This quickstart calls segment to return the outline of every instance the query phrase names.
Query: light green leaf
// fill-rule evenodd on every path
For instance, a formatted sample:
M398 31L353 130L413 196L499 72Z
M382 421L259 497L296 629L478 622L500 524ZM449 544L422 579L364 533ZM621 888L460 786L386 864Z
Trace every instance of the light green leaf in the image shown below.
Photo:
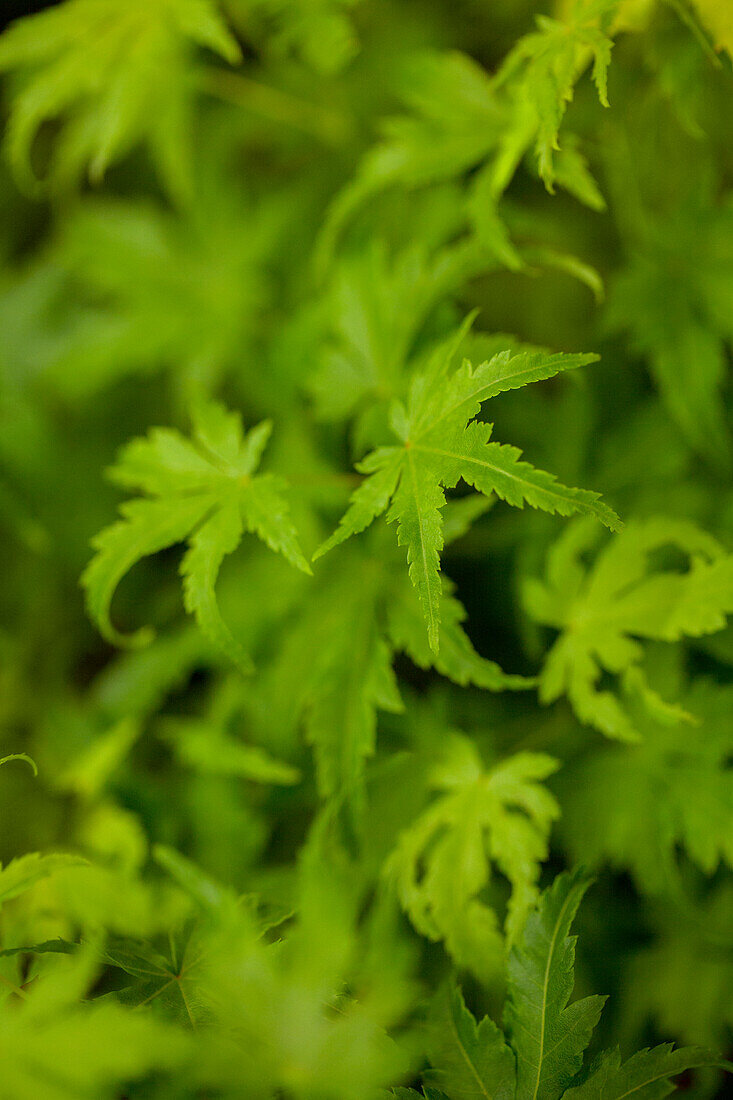
M66 854L54 854L44 855L33 853L15 859L0 870L0 905L23 893L37 882L59 871L71 867L82 866L87 862L80 857Z
M440 600L441 644L437 654L431 649L427 639L419 602L414 591L405 583L396 584L387 604L387 620L390 639L396 649L406 652L419 668L434 668L442 675L462 686L470 684L493 691L530 689L536 683L533 679L505 673L497 663L483 657L477 652L462 625L467 616L464 607L454 596L452 583L443 577L443 590ZM470 501L483 498L465 498Z
M498 86L504 86L522 102L530 104L536 116L536 132L535 147L540 175L551 192L556 177L553 154L559 147L558 137L566 109L573 96L575 84L589 63L593 61L592 76L601 104L608 107L607 74L613 42L609 34L611 21L620 5L620 0L570 0L563 20L541 15L536 16L537 30L522 37L506 57L496 77Z
M485 400L500 393L574 369L594 360L595 356L551 354L543 352L500 353L474 369L467 361L458 371L450 372L453 344L441 345L425 370L414 378L407 410L399 403L392 404L391 427L402 446L376 449L357 467L369 477L352 495L351 504L336 531L317 552L321 554L369 525L386 507L391 495L387 522L397 524L399 546L407 546L409 576L417 592L427 626L429 646L436 654L439 650L441 594L440 555L444 544L442 511L446 503L444 488L454 488L461 478L492 500L495 494L516 507L531 506L563 515L590 514L614 530L621 526L617 515L591 491L566 487L549 474L521 461L518 449L490 441L491 425L474 420Z
M537 896L536 884L541 861L546 858L550 828L559 811L556 801L540 783L557 769L557 761L542 754L518 753L486 772L471 741L455 733L446 739L444 758L433 775L433 784L441 793L401 835L386 868L395 883L401 903L419 932L435 941L443 939L459 966L467 967L483 979L494 977L502 956L502 942L495 913L480 897L490 881L493 862L509 881L512 888L505 929L508 943L515 941Z
M440 601L441 596L440 555L443 545L441 510L445 503L445 496L432 471L415 458L409 448L402 465L400 482L386 520L398 524L398 544L407 547L407 556L409 576L417 592L428 628L428 639L431 650L437 653L439 645Z
M566 693L578 717L612 738L633 742L640 737L621 695L637 694L653 712L662 703L643 681L644 640L677 641L686 636L696 637L721 630L733 609L733 555L727 554L718 542L695 525L686 521L655 517L629 525L603 548L590 569L583 564L583 555L597 543L596 531L582 522L566 530L549 557L546 581L530 580L524 586L524 602L532 618L562 631L547 656L540 680L540 698L546 703ZM603 671L620 678L616 690L597 690ZM681 554L688 564L688 571L680 571L679 563L664 567L664 553Z
M284 495L286 484L282 479L273 475L261 475L253 479L243 487L240 500L243 516L248 529L253 532L274 551L282 554L292 564L306 574L311 575L311 569L299 546L297 532L292 522Z
M69 966L59 967L46 974L32 994L18 1003L6 1001L1 1007L0 1056L3 1066L3 1091L8 1098L42 1097L46 1100L95 1100L120 1094L132 1082L145 1077L152 1071L171 1070L182 1064L190 1053L183 1033L149 1015L132 1012L109 1000L81 1000L93 979L88 951L74 959Z
M461 413L466 420L478 414L482 403L502 393L554 377L559 373L580 368L599 361L599 356L592 354L553 353L537 350L514 353L507 350L474 367L467 359L447 383L432 394L427 392L417 406L411 409L411 419L414 439L424 435Z
M733 688L698 679L680 698L681 705L697 719L694 724L663 714L652 715L643 697L631 698L630 718L641 737L637 744L626 745L608 744L588 749L564 769L559 782L559 795L563 808L561 828L565 845L574 858L594 866L606 863L633 875L638 890L645 895L663 895L672 889L680 853L706 876L713 876L723 863L733 867L733 770L727 765L733 752L733 732L729 718L733 709Z
M151 628L143 628L130 635L121 634L113 625L110 618L110 608L115 589L131 567L146 556L152 555L184 539L211 508L211 499L205 495L198 496L162 498L154 500L141 499L125 503L120 508L122 519L104 530L92 540L92 546L96 552L83 574L81 580L86 592L87 610L102 634L108 641L119 646L140 646L148 644L153 635Z
M107 168L140 142L148 146L164 183L176 200L187 198L190 192L192 151L186 125L191 109L189 66L194 47L206 47L233 63L240 58L239 46L222 21L212 0L130 0L122 7L113 0L69 0L61 6L18 20L0 38L0 70L23 74L12 103L7 135L8 152L19 183L34 192L40 187L31 162L36 137L45 123L59 123L49 174L54 186L75 182L86 168L92 181L100 181Z
M181 574L183 578L184 604L186 611L194 615L204 635L217 647L230 655L244 672L251 672L253 668L251 660L237 641L222 618L215 595L216 582L222 560L237 549L243 534L243 523L239 501L236 495L232 495L194 532L189 541L189 547L181 563Z
M275 759L258 746L244 743L227 734L211 722L188 720L171 720L164 725L164 733L171 741L175 754L182 763L202 774L231 776L263 783L289 785L298 782L300 774L296 768Z
M129 569L141 558L188 539L189 546L181 565L186 610L193 614L206 637L244 670L251 670L251 662L221 617L215 595L215 587L222 560L238 548L245 526L304 573L311 571L300 549L284 496L284 482L270 474L258 475L254 473L270 432L270 422L265 422L243 437L239 416L212 402L202 402L194 410L194 434L202 452L174 431L154 429L146 439L136 440L123 449L112 476L126 487L137 487L151 496L121 505L122 520L100 533L92 543L97 552L82 576L89 613L107 639L118 645L143 645L152 638L149 628L125 638L110 623L110 604L116 586Z
M385 448L370 455L370 462L363 462L357 467L360 472L371 475L367 477L351 496L349 508L342 518L337 529L317 550L314 555L314 561L353 535L362 532L380 515L385 511L395 492L402 468L402 457L398 448Z
M513 446L490 442L491 425L474 421L460 434L435 438L432 433L415 444L415 449L421 457L425 454L431 460L439 460L444 467L444 482L451 488L461 477L468 483L487 495L494 493L511 505L522 508L526 503L533 507L566 516L579 513L592 515L613 530L619 530L620 522L614 512L599 500L599 494L586 490L567 487L558 482L555 476L520 460L521 452Z

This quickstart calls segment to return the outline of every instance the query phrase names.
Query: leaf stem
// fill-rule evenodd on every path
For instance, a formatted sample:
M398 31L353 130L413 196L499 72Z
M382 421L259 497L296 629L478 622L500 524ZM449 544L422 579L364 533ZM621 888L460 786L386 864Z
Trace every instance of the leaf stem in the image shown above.
M246 109L269 120L292 127L306 133L328 145L341 147L346 139L351 128L345 116L309 103L270 85L263 84L238 72L229 72L225 70L207 70L200 75L199 83L202 90L223 101Z

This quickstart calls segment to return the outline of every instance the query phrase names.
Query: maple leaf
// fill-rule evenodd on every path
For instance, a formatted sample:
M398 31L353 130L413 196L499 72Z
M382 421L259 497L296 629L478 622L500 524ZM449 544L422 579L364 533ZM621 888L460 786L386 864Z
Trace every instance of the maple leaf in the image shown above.
M338 193L327 214L319 242L318 257L321 267L330 259L339 234L350 217L372 195L396 184L412 189L446 180L479 164L499 145L508 119L506 108L495 93L490 77L475 60L457 51L423 51L404 63L399 83L399 94L411 113L387 119L382 125L383 139L367 151L353 179Z
M514 948L509 956L507 1003L505 1010L505 1028L517 1058L517 1081L516 1100L558 1100L581 1067L583 1053L589 1042L605 1002L605 997L591 996L568 1005L574 983L575 938L569 936L570 927L590 880L585 872L579 870L570 874L561 874L542 896L535 912L528 919L521 943Z
M0 1054L3 1066L3 1094L16 1100L43 1096L45 1100L101 1100L119 1095L125 1084L145 1076L154 1070L170 1070L182 1064L189 1054L186 1038L182 1032L148 1015L136 1014L108 999L82 1000L93 978L88 951L69 963L46 974L20 1002L9 1000L0 1005Z
M632 1094L640 1100L661 1100L675 1090L675 1086L670 1079L692 1068L726 1065L709 1051L699 1047L673 1048L671 1044L663 1044L651 1049L642 1049L622 1064L620 1053L616 1050L606 1052L598 1059L587 1080L578 1086L568 1089L564 1095L568 1100L622 1100Z
M628 261L611 281L608 316L609 327L615 332L628 332L635 351L644 356L667 409L689 446L719 468L728 470L732 452L723 393L727 371L727 350L733 341L733 327L725 304L733 287L733 265L726 243L733 227L733 205L729 198L718 198L712 166L704 158L692 173L681 196L676 193L672 205L660 203L656 195L646 196L640 182L639 187L643 197L633 218L633 237L626 230ZM617 194L617 202L627 204L626 192Z
M472 742L454 733L445 748L445 759L434 771L432 785L442 793L401 835L385 869L397 888L399 899L419 932L433 940L443 939L459 965L471 967L483 976L491 974L503 954L496 914L479 897L490 881L492 860L509 881L512 889L505 925L507 943L514 943L537 896L536 884L541 861L546 858L550 826L560 811L553 797L539 782L555 772L558 762L543 754L519 753L485 772Z
M170 743L176 756L181 763L193 769L199 774L238 777L256 782L289 785L298 782L301 776L298 770L274 758L258 746L245 743L229 734L213 716L205 719L171 719L166 721L161 732Z
M723 945L727 940L733 901L733 887L729 879L721 879L717 885L706 884L705 893L691 905L686 897L685 918L681 919L680 899L664 895L648 909L653 922L654 938L634 951L624 970L623 1028L630 1026L639 1033L652 1022L656 1030L663 1034L674 1034L687 1043L709 1045L718 1049L726 1049L729 1031L733 1023L733 1007L729 993L733 979L733 959L729 951L713 949L713 945Z
M575 938L568 933L590 880L582 869L560 875L542 895L509 959L508 992L504 1015L504 1034L488 1016L477 1023L456 986L448 983L433 999L427 1023L426 1051L433 1068L425 1073L425 1081L437 1084L448 1100L566 1100L619 1100L637 1091L644 1100L666 1097L675 1088L669 1079L691 1068L706 1067L732 1068L701 1046L677 1049L669 1045L640 1051L623 1064L617 1051L604 1052L589 1068L583 1068L583 1056L606 999L594 995L569 1004L574 982Z
M227 7L232 19L240 22L248 37L254 37L266 52L278 59L294 55L320 74L333 75L347 65L360 48L349 12L359 0L289 0L228 0Z
M649 711L670 720L683 720L685 713L666 704L647 684L642 665L645 653L641 640L656 639L667 642L713 633L724 628L727 614L733 612L733 555L726 554L720 543L690 522L659 517L631 523L600 552L591 570L583 565L583 555L598 541L594 528L582 521L568 528L549 554L546 581L528 580L524 587L524 603L534 620L562 631L546 658L540 678L540 699L548 704L566 693L578 717L610 737L628 741L639 740L639 733L616 691L598 690L597 685L604 671L620 678L624 692L641 698ZM669 569L654 569L654 556L668 549L679 552L690 562L688 570L680 573L673 560Z
M282 554L290 563L307 573L311 571L301 552L283 493L285 483L275 475L255 473L272 427L265 421L243 436L240 417L212 402L195 409L193 442L171 429L153 429L147 437L132 441L124 449L110 476L127 488L137 488L149 495L121 505L122 519L99 534L92 543L97 552L82 576L89 612L107 639L117 645L145 645L151 638L149 627L129 636L121 635L110 622L110 602L119 581L138 560L186 539L189 545L181 564L185 609L194 615L205 636L245 670L251 668L249 658L220 616L214 587L223 559L237 548L246 529L254 533L273 550Z
M4 867L0 866L0 905L18 896L44 878L66 868L86 865L86 861L80 857L62 853L42 855L38 853L31 853L13 860Z
M450 983L439 992L432 1004L428 1024L427 1055L434 1069L427 1074L427 1079L441 1088L451 1100L474 1100L479 1096L487 1100L513 1100L516 1074L514 1055L497 1025L487 1016L478 1024L466 1006L460 988Z
M196 202L182 211L172 211L161 203L105 198L87 200L65 223L34 275L49 281L51 271L63 273L62 284L50 302L30 303L30 324L50 324L42 311L47 310L54 328L53 338L46 341L41 362L49 379L69 401L83 399L114 383L119 377L144 374L164 368L172 370L184 389L194 383L211 392L223 372L239 361L256 328L256 320L267 302L269 281L262 267L263 256L273 247L282 216L276 205L258 204L255 218L250 195L207 158L196 164L195 181Z
M351 504L333 535L315 553L314 560L351 536L362 531L389 508L387 523L397 523L398 544L406 547L410 577L421 601L431 649L438 652L441 602L440 553L444 543L442 512L446 502L444 488L454 488L461 478L487 496L493 493L516 507L530 506L564 515L588 513L615 530L620 522L614 512L599 500L596 492L563 486L554 476L523 461L519 449L490 440L493 425L475 419L483 402L496 395L595 361L595 355L550 354L539 352L501 353L474 368L467 360L456 372L450 373L451 355L441 348L426 371L414 379L407 407L398 402L392 405L391 426L401 445L379 447L356 466L367 478L352 495Z
M607 89L607 74L613 42L608 33L612 19L620 5L620 0L574 0L563 21L540 14L536 18L538 30L521 38L507 56L495 78L498 85L510 84L515 95L531 106L536 137L536 150L540 174L551 192L555 177L553 154L559 149L558 138L560 127L568 104L572 99L575 84L591 58L593 62L592 75L602 106L608 106Z
M74 179L88 165L90 178L100 180L108 166L141 140L149 147L164 183L177 200L187 197L191 180L190 149L187 129L191 108L189 68L192 47L206 47L232 63L240 58L240 48L221 19L212 0L129 0L122 6L114 0L68 0L64 4L14 23L0 39L0 71L18 71L24 77L12 105L7 135L9 155L19 181L32 192L40 186L31 163L34 141L43 124L58 119L62 124L51 166L51 180L64 183Z
M319 416L325 419L336 419L351 415L368 399L381 398L399 392L420 334L439 301L454 292L462 280L485 268L485 258L479 251L462 243L445 245L435 250L417 242L391 256L382 241L376 241L363 253L344 259L335 270L328 298L328 335L319 353L319 361L309 383ZM504 350L510 343L502 343L499 335L494 351Z
M121 1004L138 1008L149 1005L159 1006L164 1014L177 1022L195 1028L210 1015L202 987L205 971L205 958L207 949L194 922L188 922L181 930L169 935L164 949L160 952L148 943L131 940L113 940L103 948L102 957L105 962L123 971L134 980L117 994Z
M701 679L685 692L681 701L684 708L696 716L696 724L656 720L637 705L633 718L642 738L636 745L607 745L576 759L560 777L560 792L563 808L562 831L571 854L586 863L595 865L607 860L620 869L631 871L642 893L661 893L676 889L676 854L680 847L705 875L713 876L722 861L733 867L733 771L728 765L733 748L733 736L730 725L733 691Z

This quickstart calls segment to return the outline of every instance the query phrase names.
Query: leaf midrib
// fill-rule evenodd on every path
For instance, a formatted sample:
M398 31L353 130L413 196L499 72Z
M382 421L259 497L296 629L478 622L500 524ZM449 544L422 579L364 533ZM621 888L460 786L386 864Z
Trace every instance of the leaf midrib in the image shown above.
M470 463L484 467L521 484L527 484L537 491L545 493L565 502L570 501L575 502L575 498L561 493L545 486L536 485L527 479L511 473L496 465L474 457L433 447L429 447L419 444L413 444L413 449L441 456L456 461Z
M437 636L437 628L432 602L430 597L431 591L430 576L423 530L423 520L413 455L411 453L412 448L406 449L407 461L410 471L415 503L420 541L420 547L427 590L427 605L429 620L429 636L431 649L434 648L434 640Z
M454 1014L451 1010L450 1017L451 1026L459 1050L476 1082L483 1096L489 1100L493 1100L492 1095L488 1091L473 1062L469 1055L461 1038L456 1023Z
M442 412L432 423L420 431L416 439L423 438L445 419L456 412L464 405L471 401L477 400L482 403L509 389L516 388L521 388L521 386L505 386L504 383L516 381L526 375L531 375L542 367L534 366L526 366L512 374L486 382L475 390ZM584 364L576 363L558 367L555 373L560 373L566 369L571 369ZM544 382L555 375L549 373L546 377L536 379ZM521 353L512 358L522 358ZM475 369L480 370L483 363Z
M572 900L572 893L564 901L557 918L550 943L546 965L542 990L542 1004L539 1052L535 1085L531 1100L537 1100L542 1073L544 1053L547 1007L547 1001L550 971L554 956L557 940L564 916Z

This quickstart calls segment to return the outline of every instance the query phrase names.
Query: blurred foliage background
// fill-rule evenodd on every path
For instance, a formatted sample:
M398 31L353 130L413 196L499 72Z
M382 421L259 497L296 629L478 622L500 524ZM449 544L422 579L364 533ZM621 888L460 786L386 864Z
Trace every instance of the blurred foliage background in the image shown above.
M422 1063L419 1020L432 991L456 967L473 1007L496 1013L503 997L506 938L554 874L581 861L599 874L578 919L578 990L610 993L597 1041L630 1051L663 1040L733 1049L733 634L733 509L729 366L733 331L733 7L728 0L125 0L66 0L55 6L6 4L0 50L5 128L0 193L0 755L29 753L39 773L15 760L0 769L0 857L4 865L32 853L70 853L68 863L24 864L0 914L1 967L13 1071L0 1096L193 1096L376 1097L379 1088L410 1081ZM156 634L146 647L123 649L104 640L86 612L79 578L125 492L106 475L123 445L159 426L190 436L190 409L212 397L240 413L245 426L274 422L263 468L279 476L307 559L333 528L360 480L353 464L385 439L389 405L472 310L477 316L459 348L476 364L504 347L599 353L600 362L500 396L490 406L496 434L568 484L597 489L627 524L618 536L566 518L457 494L448 504L444 621L456 629L436 660L412 619L397 622L408 573L384 520L303 574L249 535L223 566L216 593L223 618L256 667L244 676L184 611L175 546L136 564L114 598L113 620L125 634L150 623ZM55 1052L126 1045L130 1064L49 1085ZM204 1028L193 1075L170 1031L144 1031L139 1004L153 1005L154 1025ZM508 673L540 679L529 691L493 691L491 661ZM38 1009L21 1036L12 998L38 987ZM113 1015L76 1018L83 989ZM210 971L197 983L198 939L209 937ZM685 1082L703 1095L720 1087L703 1073ZM16 952L53 941L64 949Z

